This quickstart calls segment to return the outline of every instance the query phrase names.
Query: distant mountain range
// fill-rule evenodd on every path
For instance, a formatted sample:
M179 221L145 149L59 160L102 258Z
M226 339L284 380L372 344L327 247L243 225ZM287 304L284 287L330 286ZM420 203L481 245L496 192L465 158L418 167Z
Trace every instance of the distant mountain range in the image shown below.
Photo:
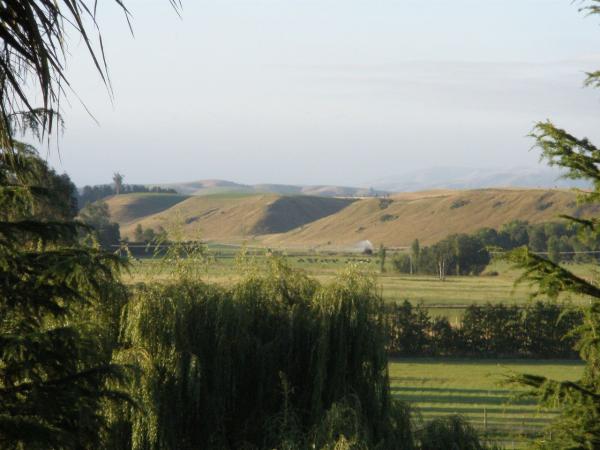
M539 167L516 167L504 169L491 168L439 167L409 172L372 181L368 185L378 190L393 192L413 192L437 189L469 189L510 187L529 188L584 188L589 187L589 183L562 178L563 172L549 167L541 166Z
M178 183L148 185L175 189L179 194L196 196L231 193L270 193L280 195L305 195L325 197L375 197L398 192L414 192L441 189L516 188L588 188L589 184L581 181L562 178L563 173L556 169L543 166L537 167L517 167L504 169L492 168L436 167L428 169L411 171L394 176L390 176L364 183L364 187L358 187L331 185L244 184L225 180L212 179Z
M197 196L208 195L232 193L246 193L250 194L263 193L269 193L281 195L304 195L324 197L371 197L384 195L386 192L374 189L357 187L340 186L330 185L295 185L273 184L263 184L247 185L224 180L198 180L200 181L167 184L153 185L168 188L173 188L180 194Z

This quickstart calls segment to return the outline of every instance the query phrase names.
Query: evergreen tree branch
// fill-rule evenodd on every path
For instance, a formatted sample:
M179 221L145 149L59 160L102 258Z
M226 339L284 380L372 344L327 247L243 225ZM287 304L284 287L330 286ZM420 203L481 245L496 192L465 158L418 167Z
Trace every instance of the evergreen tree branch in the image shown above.
M561 292L568 292L574 294L591 296L595 299L600 299L600 288L588 281L574 274L560 265L532 252L527 247L523 247L510 252L506 255L506 259L514 264L515 268L523 270L522 274L515 282L516 285L523 283L528 282L532 285L537 285L538 289L531 296L536 297L542 295L546 295L552 298L556 298Z

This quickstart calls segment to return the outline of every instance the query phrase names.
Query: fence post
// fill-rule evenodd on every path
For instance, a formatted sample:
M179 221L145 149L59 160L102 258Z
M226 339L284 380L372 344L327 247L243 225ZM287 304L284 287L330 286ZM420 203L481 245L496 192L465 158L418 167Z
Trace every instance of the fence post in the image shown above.
M484 414L483 419L484 435L487 435L487 408L484 407L484 411L483 409Z

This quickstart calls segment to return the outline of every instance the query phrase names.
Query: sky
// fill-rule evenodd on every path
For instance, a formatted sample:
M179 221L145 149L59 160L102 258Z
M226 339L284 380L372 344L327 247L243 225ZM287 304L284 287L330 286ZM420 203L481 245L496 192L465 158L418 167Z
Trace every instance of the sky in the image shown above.
M568 0L184 0L180 18L165 0L127 0L132 15L133 37L121 12L112 2L101 2L99 18L114 94L112 98L95 72L81 42L70 40L68 72L74 92L62 106L66 126L56 145L39 149L59 172L66 171L77 185L108 183L114 171L124 173L126 183L162 183L212 179L225 179L245 183L368 185L374 180L434 166L499 167L538 165L538 153L527 136L536 121L549 119L574 133L600 142L600 92L582 88L585 71L600 69L600 17L586 17Z

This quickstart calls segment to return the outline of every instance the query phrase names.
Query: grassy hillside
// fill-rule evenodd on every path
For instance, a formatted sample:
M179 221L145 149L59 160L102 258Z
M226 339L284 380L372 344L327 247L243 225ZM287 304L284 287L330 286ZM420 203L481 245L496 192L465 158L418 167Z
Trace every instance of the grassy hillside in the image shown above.
M130 237L139 222L143 228L157 228L161 226L167 229L174 226L182 226L186 235L191 238L199 236L207 240L220 240L230 242L239 242L262 234L283 233L340 211L354 201L347 199L328 198L304 196L280 196L272 194L223 193L211 195L190 197L168 209L126 224L122 228L122 234Z
M334 214L351 204L354 200L338 198L326 198L307 196L283 196L268 204L266 208L264 217L253 227L253 233L262 234L283 233L305 225L320 219Z
M142 218L168 209L187 198L186 195L157 193L135 193L131 194L115 195L105 200L109 207L112 220L124 225L133 221L136 221Z
M122 234L130 237L138 222L145 228L168 227L174 223L182 223L188 237L202 236L206 240L234 243L255 239L257 245L287 248L317 248L350 249L363 240L369 240L377 246L381 243L390 247L408 246L416 237L426 246L454 233L469 233L483 227L499 228L504 224L516 219L537 223L558 220L558 214L582 215L599 214L600 208L591 206L579 207L574 192L561 190L521 189L482 189L463 191L435 191L399 194L386 198L347 199L310 196L283 196L275 194L230 192L201 196L186 196L162 194L132 194L113 197L108 201L114 218L122 225ZM214 185L214 190L227 187Z
M317 247L350 248L360 241L369 240L376 245L382 243L387 246L397 247L408 246L417 237L423 244L432 244L453 233L469 233L483 227L497 228L506 223L516 219L537 223L558 220L558 214L586 215L598 212L598 207L578 207L574 192L561 190L513 189L483 189L466 191L438 191L398 194L387 199L373 198L358 201L338 213L316 221L302 228L283 234L269 236L264 239L266 245L289 247Z

